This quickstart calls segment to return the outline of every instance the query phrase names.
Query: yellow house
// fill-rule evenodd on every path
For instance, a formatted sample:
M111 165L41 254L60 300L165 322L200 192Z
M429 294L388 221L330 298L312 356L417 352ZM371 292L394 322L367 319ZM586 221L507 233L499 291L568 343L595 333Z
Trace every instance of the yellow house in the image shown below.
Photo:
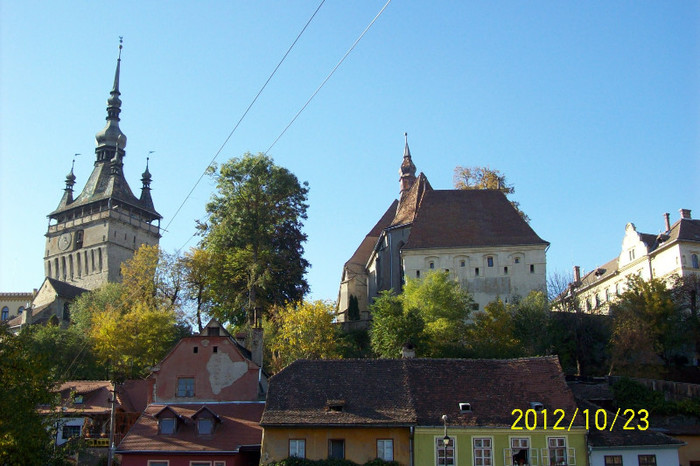
M567 385L556 356L502 360L431 359L296 361L272 378L261 424L264 430L261 451L262 465L294 456L315 460L329 458L347 459L361 465L378 457L408 466L509 465L522 464L584 466L588 464L584 416L578 413L574 396Z

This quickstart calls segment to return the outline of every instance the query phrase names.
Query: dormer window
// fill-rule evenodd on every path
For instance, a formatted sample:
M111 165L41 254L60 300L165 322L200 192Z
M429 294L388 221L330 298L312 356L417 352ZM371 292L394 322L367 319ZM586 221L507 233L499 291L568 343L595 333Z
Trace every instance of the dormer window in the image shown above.
M470 403L466 402L461 402L458 404L460 412L461 414L472 412L472 407Z
M328 400L326 405L327 407L327 411L332 412L342 412L344 409L345 401L343 400Z
M208 407L204 406L193 415L192 415L191 419L195 422L198 435L211 435L215 432L216 424L222 422L220 417Z
M211 418L201 418L197 420L197 428L198 434L203 435L209 435L213 433L213 427L214 423Z
M539 412L543 411L544 407L544 406L541 402L533 401L531 402L530 403L530 408L534 410L535 412Z
M167 435L171 435L175 433L176 419L171 417L161 418L159 421L159 430L160 434Z
M84 402L84 396L82 395L75 395L73 399L73 403L76 404L83 404Z

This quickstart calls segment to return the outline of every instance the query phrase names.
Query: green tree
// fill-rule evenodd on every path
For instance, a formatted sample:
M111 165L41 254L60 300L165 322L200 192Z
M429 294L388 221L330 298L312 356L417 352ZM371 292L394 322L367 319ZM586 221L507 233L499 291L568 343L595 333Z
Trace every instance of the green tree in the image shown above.
M653 364L658 358L667 365L671 364L676 356L681 355L693 346L692 329L687 328L685 318L682 311L673 300L673 294L664 281L659 279L645 280L635 275L628 280L628 288L610 306L610 314L613 320L613 332L611 344L613 349L613 365L623 367L628 365Z
M0 325L0 384L3 388L0 398L0 465L11 465L49 464L53 465L66 464L62 459L63 449L54 449L54 438L57 418L55 414L56 398L54 391L55 381L51 361L52 354L32 354L28 349L31 345L35 326L26 328L17 336L10 334L6 325ZM37 410L40 405L44 413Z
M514 337L518 339L522 348L523 356L535 356L549 354L551 351L551 340L547 330L551 323L549 303L545 292L535 290L530 292L526 297L513 304L513 331Z
M48 362L52 377L56 380L61 381L73 379L87 380L104 379L108 373L106 367L98 362L97 357L94 352L89 337L75 326L70 326L65 328L58 325L47 325L43 326L35 326L26 336L27 351L32 358L42 358L49 355Z
M409 343L419 348L418 354L422 354L425 350L425 337L424 333L425 323L417 309L404 307L402 299L388 291L382 291L370 307L372 315L372 324L370 332L370 344L373 351L379 356L385 358L397 358L401 356L401 350L405 344Z
M479 358L510 358L522 356L521 342L516 338L514 320L510 309L501 299L497 300L486 305L483 312L477 313L467 331L469 348L474 352L473 356Z
M451 280L447 272L433 272L420 279L410 279L406 282L403 292L396 296L389 292L385 292L378 297L370 307L372 314L371 344L374 351L382 357L400 357L403 345L410 342L417 347L417 354L432 357L446 357L462 355L465 343L466 323L473 304L471 296L460 287L458 282Z
M306 219L308 184L299 182L295 175L286 169L274 164L272 159L263 154L253 155L248 153L240 158L235 158L223 164L215 178L217 182L217 192L206 206L207 220L198 225L203 236L202 247L222 262L209 277L213 302L211 313L221 321L239 324L248 319L257 323L266 309L276 305L300 301L309 288L304 276L309 264L303 257L303 244L307 237L302 231L302 221Z
M297 359L334 359L340 357L341 341L339 330L334 323L335 304L330 302L318 300L311 302L304 301L281 309L272 318L277 328L271 344L272 359L272 367L275 372L280 370Z
M169 288L162 278L163 274L159 273L159 265L162 257L157 247L142 246L129 261L122 264L122 284L108 284L96 290L85 293L78 298L73 308L73 316L76 327L89 336L93 350L101 364L108 365L122 376L133 377L147 373L150 367L161 359L178 339L188 332L177 318L174 294L162 293Z
M498 170L492 169L488 167L469 167L457 166L454 170L454 185L456 189L471 190L479 190L484 189L499 190L507 196L515 193L514 185L508 183L505 175ZM511 203L525 221L529 223L530 219L521 209L518 202L511 200Z
M181 261L184 278L183 282L185 299L194 305L194 311L197 328L201 333L204 323L202 318L209 314L212 303L212 295L211 288L209 284L209 277L213 275L216 265L214 257L205 250L200 248L194 248L185 254Z

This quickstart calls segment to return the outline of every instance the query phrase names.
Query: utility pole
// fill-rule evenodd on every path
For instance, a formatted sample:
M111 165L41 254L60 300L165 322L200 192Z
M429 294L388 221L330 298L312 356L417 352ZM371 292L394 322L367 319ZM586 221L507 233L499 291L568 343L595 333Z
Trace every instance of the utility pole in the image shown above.
M114 436L115 414L116 392L116 382L112 381L112 390L110 416L110 421L109 444L108 461L107 466L113 466L114 442Z

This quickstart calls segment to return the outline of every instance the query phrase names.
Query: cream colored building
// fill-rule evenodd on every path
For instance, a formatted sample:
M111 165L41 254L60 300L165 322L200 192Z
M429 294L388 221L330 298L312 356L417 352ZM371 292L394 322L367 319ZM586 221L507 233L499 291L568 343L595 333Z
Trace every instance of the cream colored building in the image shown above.
M447 271L465 289L471 293L479 309L499 298L508 301L524 296L534 290L546 290L546 250L549 244L538 236L499 190L434 190L423 173L417 176L407 142L400 170L400 198L392 204L379 221L370 231L343 269L338 301L339 321L350 327L366 327L371 318L367 307L382 290L400 291L407 278L421 278L431 271ZM351 299L357 299L359 319L351 317Z
M629 222L626 226L619 255L603 265L581 276L579 267L574 267L574 282L570 286L569 293L574 292L584 311L607 313L609 304L616 296L625 291L628 279L631 275L637 275L646 280L653 278L667 279L674 276L683 277L692 274L700 274L700 220L692 219L690 209L680 209L680 218L671 225L669 213L664 214L664 230L657 235L638 232L634 224Z
M34 296L38 292L35 289L33 293L19 292L6 292L0 293L0 322L5 322L15 318L15 317L20 316L24 312L25 308L29 306Z

